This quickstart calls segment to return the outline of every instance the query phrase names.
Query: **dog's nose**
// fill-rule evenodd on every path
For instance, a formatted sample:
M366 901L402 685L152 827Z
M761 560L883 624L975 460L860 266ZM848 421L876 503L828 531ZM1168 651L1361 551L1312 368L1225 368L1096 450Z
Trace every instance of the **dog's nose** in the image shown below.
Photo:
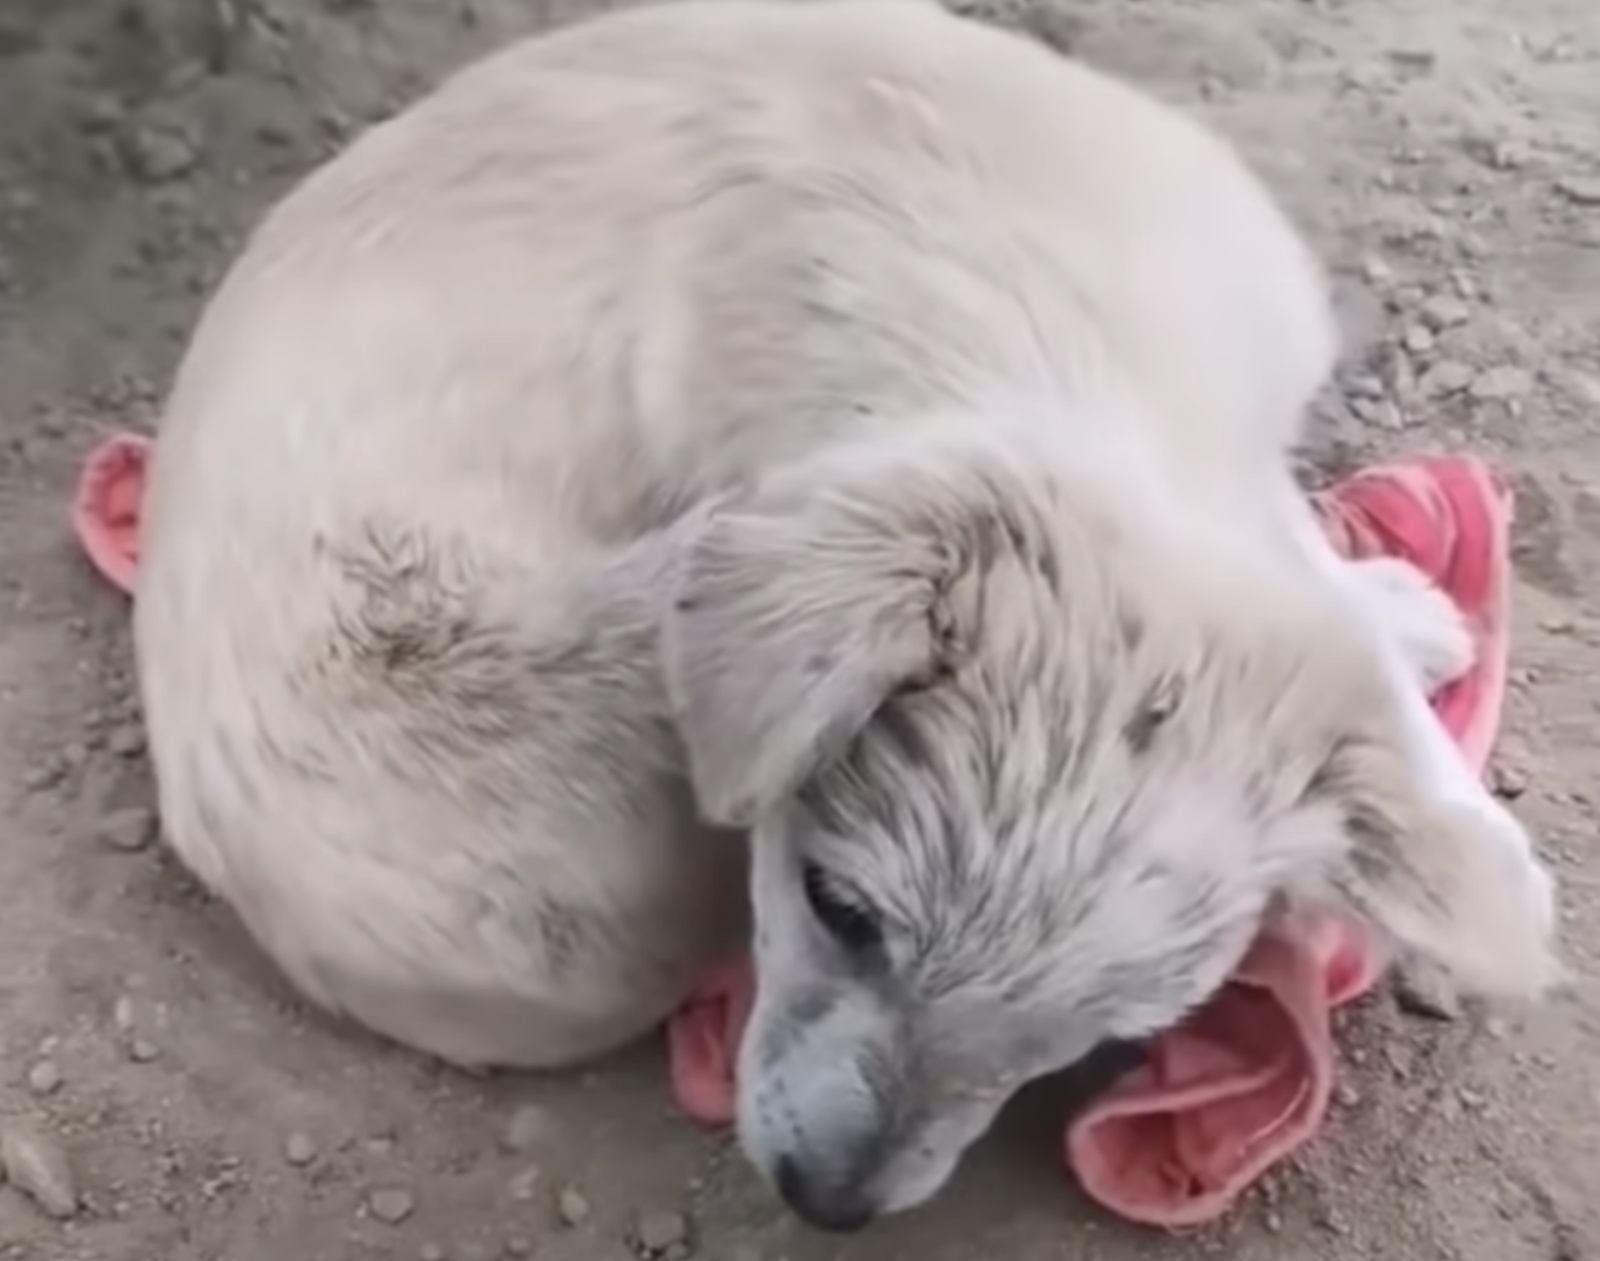
M783 1157L776 1167L776 1181L778 1192L793 1212L809 1224L823 1230L838 1233L855 1232L866 1226L877 1214L876 1207L858 1184L825 1181L810 1173L790 1157Z

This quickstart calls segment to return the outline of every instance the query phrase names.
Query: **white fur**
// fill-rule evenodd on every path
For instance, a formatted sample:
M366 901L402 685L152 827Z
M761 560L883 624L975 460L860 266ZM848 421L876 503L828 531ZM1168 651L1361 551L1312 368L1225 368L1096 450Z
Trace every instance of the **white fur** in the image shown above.
M823 5L689 3L608 16L514 48L471 68L318 171L268 217L204 316L169 403L149 491L135 629L151 744L169 840L310 998L407 1042L465 1064L565 1064L629 1039L666 1015L709 961L744 941L747 852L751 856L761 997L744 1051L740 1124L750 1156L813 1221L847 1226L926 1197L1013 1087L1111 1037L1139 1037L1178 1018L1225 977L1273 897L1339 898L1477 988L1532 993L1553 974L1549 881L1517 823L1479 787L1432 723L1419 689L1467 665L1459 619L1415 574L1333 557L1286 476L1285 452L1336 351L1318 269L1271 200L1224 143L1147 97L1019 38L896 0Z

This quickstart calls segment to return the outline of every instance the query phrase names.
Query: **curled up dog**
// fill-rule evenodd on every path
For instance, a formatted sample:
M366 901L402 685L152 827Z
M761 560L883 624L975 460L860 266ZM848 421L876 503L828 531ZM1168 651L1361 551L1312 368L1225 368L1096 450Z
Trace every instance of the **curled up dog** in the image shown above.
M392 1037L461 1064L555 1067L642 1035L753 928L760 989L741 1064L740 1136L753 1162L811 1222L845 1228L926 1200L1021 1083L1177 1021L1221 983L1276 900L1305 898L1355 908L1410 954L1484 994L1535 995L1555 977L1551 881L1520 824L1473 779L1427 710L1423 689L1468 667L1472 643L1449 601L1400 562L1343 562L1317 532L1285 458L1337 351L1324 285L1297 233L1229 146L1163 104L1028 42L909 0L843 0L815 6L699 1L612 15L514 46L466 70L315 173L267 217L206 311L170 396L152 473L136 611L137 658L169 841L307 996Z

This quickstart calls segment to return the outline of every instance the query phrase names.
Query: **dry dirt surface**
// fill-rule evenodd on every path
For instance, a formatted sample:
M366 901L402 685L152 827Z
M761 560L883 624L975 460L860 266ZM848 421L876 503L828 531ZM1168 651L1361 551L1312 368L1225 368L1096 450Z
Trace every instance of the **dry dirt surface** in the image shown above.
M1537 828L1564 881L1564 924L1576 984L1546 1009L1431 1020L1381 996L1345 1021L1346 1070L1329 1134L1221 1228L1185 1240L1129 1229L1088 1208L1062 1177L1048 1105L1021 1105L934 1206L848 1241L809 1234L786 1216L724 1142L673 1117L658 1046L573 1078L470 1078L429 1064L306 1011L158 845L122 602L93 578L69 539L64 512L78 462L98 434L149 425L197 307L254 216L296 176L478 49L579 15L588 0L0 0L0 874L0 1128L10 1184L0 1188L2 1261L478 1261L531 1255L558 1261L810 1261L836 1257L1122 1261L1221 1254L1252 1260L1593 1261L1600 1256L1600 854L1595 847L1600 661L1600 8L1585 0L970 0L975 9L1189 104L1240 141L1315 238L1334 268L1351 347L1310 456L1323 466L1421 447L1469 447L1502 461L1520 493L1517 669L1498 784Z

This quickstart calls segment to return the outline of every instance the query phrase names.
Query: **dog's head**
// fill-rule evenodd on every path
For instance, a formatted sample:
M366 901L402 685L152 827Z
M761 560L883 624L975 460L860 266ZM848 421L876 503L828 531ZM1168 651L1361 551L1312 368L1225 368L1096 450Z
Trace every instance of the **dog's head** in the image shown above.
M1135 1039L1169 1026L1208 997L1235 967L1273 898L1304 891L1341 896L1409 946L1485 987L1532 988L1549 961L1545 927L1507 883L1505 851L1470 811L1442 815L1415 794L1377 673L1308 586L1241 550L1141 523L1162 505L1111 505L1020 457L930 443L919 451L857 451L766 485L711 516L690 549L664 635L667 672L697 794L712 820L751 828L759 994L740 1062L740 1130L747 1153L805 1218L845 1229L928 1198L1018 1085L1072 1063L1105 1039Z

